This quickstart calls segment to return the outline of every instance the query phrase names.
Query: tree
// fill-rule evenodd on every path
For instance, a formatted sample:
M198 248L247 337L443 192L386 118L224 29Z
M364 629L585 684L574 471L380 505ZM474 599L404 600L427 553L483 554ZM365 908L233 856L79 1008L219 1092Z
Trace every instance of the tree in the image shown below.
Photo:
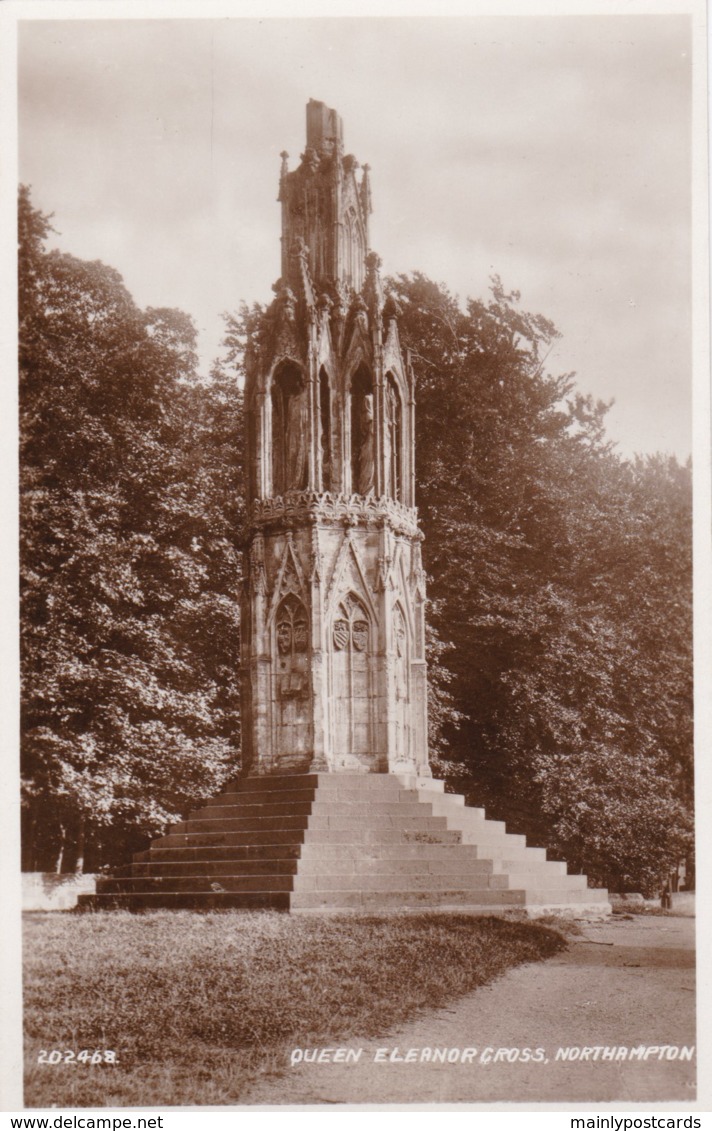
M23 748L26 867L81 867L86 850L95 866L123 838L156 832L195 799L212 795L236 769L239 732L237 673L239 630L235 591L239 578L239 393L227 398L224 381L201 384L195 377L194 329L189 318L173 310L138 310L115 270L43 248L50 220L32 208L27 190L21 191L19 211Z
M488 303L470 301L464 311L445 289L417 275L391 280L390 287L400 306L401 340L411 348L418 381L417 480L435 630L451 646L444 655L458 724L449 727L449 776L479 804L601 881L653 890L661 875L684 855L691 842L691 664L690 475L672 459L622 460L605 440L605 406L575 391L572 377L547 375L543 363L557 331L544 319L521 313L517 294L506 295L497 279Z
M576 391L571 375L551 376L544 366L557 330L545 319L526 314L495 279L489 300L461 305L443 288L416 274L391 280L403 344L411 349L417 380L417 485L429 582L430 738L436 769L499 817L602 882L650 891L691 846L692 779L690 469L662 457L623 461L605 439L606 406ZM241 377L243 359L262 320L259 306L227 318L227 358L203 381L196 376L193 323L176 310L138 310L115 270L44 248L51 224L21 191L19 219L23 769L26 867L77 867L86 853L93 868L141 834L153 835L197 800L214 794L239 765L238 592L245 521Z

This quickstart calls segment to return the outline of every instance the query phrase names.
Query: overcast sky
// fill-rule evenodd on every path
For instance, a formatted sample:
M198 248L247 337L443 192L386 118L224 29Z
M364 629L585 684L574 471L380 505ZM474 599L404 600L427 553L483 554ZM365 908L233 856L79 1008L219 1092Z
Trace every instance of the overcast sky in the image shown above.
M100 259L118 269L139 305L176 306L192 314L199 328L204 369L218 350L224 312L243 300L268 300L279 269L278 153L287 148L293 169L305 144L305 104L311 96L337 109L343 118L346 150L372 166L373 211L371 237L388 273L420 269L464 297L485 297L492 273L521 293L523 308L550 317L563 335L548 360L553 372L575 371L580 390L617 403L609 415L609 433L623 452L664 450L685 458L690 452L690 20L683 15L443 19L219 19L36 21L20 23L20 174L41 210L54 213L57 246L83 258Z

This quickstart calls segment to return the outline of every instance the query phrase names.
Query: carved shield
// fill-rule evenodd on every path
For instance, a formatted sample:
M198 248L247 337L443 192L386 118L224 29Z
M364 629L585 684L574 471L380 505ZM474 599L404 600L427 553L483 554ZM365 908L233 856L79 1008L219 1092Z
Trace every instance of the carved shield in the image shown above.
M294 648L296 652L304 652L307 648L308 638L307 625L304 620L297 620L294 625Z
M333 633L333 642L335 650L343 650L348 647L349 639L349 627L348 622L342 619L339 619L334 622Z
M292 630L290 623L285 620L278 623L276 632L278 648L281 655L287 655L291 652Z
M358 620L353 623L352 636L354 649L359 652L364 652L368 650L369 628L368 623L362 620Z

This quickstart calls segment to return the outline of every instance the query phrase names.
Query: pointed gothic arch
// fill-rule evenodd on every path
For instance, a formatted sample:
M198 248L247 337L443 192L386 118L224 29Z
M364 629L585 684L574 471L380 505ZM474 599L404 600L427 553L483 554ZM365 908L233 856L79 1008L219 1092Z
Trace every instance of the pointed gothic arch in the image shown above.
M275 658L273 702L275 706L274 719L274 747L291 759L308 758L310 754L313 738L310 704L311 696L309 669L309 621L306 606L292 591L281 599L272 622L273 641L272 654Z
M344 274L346 283L353 288L356 293L360 291L363 284L363 264L365 252L361 229L355 208L352 204L345 213L345 223Z
M350 438L351 492L366 496L375 489L375 402L372 376L363 361L352 375L350 386Z
M400 603L396 602L393 608L392 626L394 661L394 682L395 718L394 752L396 762L407 762L410 749L410 646L407 617Z
M385 449L386 469L385 480L387 492L391 497L399 501L403 501L404 470L403 465L403 407L401 393L393 373L389 371L386 376L385 389Z
M331 664L333 754L337 763L347 761L355 764L362 758L365 764L373 748L373 728L372 724L373 698L371 691L371 657L374 641L374 629L369 612L360 598L354 592L348 592L337 603L330 626L329 641Z
M307 455L308 445L308 410L306 385L301 367L292 359L284 359L276 366L271 383L271 407L272 419L271 442L272 449L271 472L272 495L282 495L291 490L303 490L307 487L308 467Z
M289 592L281 601L276 611L274 619L274 628L277 647L275 653L282 657L291 659L298 654L305 653L308 649L308 621L307 612L303 602L293 593Z
M323 364L319 371L319 383L318 387L321 460L321 490L330 492L333 488L334 477L332 443L332 413L331 386L329 376Z

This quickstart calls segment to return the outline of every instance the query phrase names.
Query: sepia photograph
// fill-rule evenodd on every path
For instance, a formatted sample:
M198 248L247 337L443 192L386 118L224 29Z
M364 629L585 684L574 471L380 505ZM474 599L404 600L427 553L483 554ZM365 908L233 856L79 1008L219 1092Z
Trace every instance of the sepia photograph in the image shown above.
M693 480L708 464L707 353L706 16L703 3L470 7L466 14L246 15L237 6L57 4L16 4L2 36L17 43L17 199L17 318L7 334L19 359L19 743L13 738L9 804L16 828L24 1042L20 1110L355 1107L673 1106L692 1128L698 1104L693 598Z

